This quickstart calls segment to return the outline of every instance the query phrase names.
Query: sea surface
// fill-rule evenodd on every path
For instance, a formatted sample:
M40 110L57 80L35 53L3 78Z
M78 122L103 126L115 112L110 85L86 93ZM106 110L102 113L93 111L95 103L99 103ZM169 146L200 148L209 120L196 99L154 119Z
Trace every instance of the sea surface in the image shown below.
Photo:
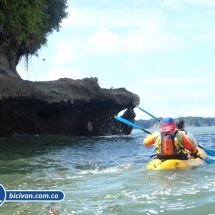
M9 138L0 138L0 182L6 190L62 190L65 194L64 200L60 202L5 202L0 208L0 215L43 215L50 214L49 207L55 210L53 214L70 215L150 215L158 214L167 215L215 215L215 164L206 164L193 168L189 167L182 170L166 170L160 171L146 170L146 166L150 159L149 155L154 154L154 147L145 148L141 143L146 136L146 134L140 130L133 130L132 134L128 136L84 137L40 135L31 136L29 135L15 135ZM215 150L215 127L202 127L198 128L187 128L187 130L193 133L200 145L206 148Z

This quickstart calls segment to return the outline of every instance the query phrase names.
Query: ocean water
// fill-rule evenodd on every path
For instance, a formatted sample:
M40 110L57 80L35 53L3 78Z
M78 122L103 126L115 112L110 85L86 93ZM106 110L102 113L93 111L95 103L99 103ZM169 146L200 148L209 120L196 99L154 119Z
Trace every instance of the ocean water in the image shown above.
M156 214L169 215L215 215L215 164L206 164L193 168L188 168L181 170L166 170L160 171L146 170L146 165L150 160L149 156L155 152L153 147L146 148L141 144L146 134L139 130L134 130L130 136L118 136L96 137L89 138L85 137L58 136L44 135L35 136L25 135L21 136L15 135L9 138L4 138L0 139L0 182L6 190L62 190L65 194L65 199L60 202L5 202L0 208L0 215L19 215L30 214L41 215L50 214L49 207L57 211L53 214L70 215L140 215L152 215ZM202 127L198 128L188 128L187 130L193 133L198 141L203 147L215 150L215 127Z

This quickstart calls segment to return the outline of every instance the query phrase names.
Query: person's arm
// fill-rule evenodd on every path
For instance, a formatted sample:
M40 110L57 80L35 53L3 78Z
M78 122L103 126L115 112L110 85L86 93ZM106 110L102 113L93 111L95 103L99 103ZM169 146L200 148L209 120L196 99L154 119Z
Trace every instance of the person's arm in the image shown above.
M191 154L195 154L197 152L196 149L189 139L184 135L182 133L182 145L183 145L185 149L189 150L191 153Z
M148 136L144 139L143 144L143 145L147 147L155 143L155 140L153 135L152 134L148 134L150 135L146 135Z
M196 146L198 145L198 143L196 139L193 135L192 133L188 132L188 136L193 144Z
M194 143L196 147L198 144L198 143L195 137L192 135L193 145Z

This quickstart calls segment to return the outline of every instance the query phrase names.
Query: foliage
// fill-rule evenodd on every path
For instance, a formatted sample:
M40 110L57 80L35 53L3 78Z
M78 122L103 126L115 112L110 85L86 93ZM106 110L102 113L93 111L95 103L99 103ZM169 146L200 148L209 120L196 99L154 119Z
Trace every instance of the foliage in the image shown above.
M212 118L194 117L188 116L190 117L181 117L185 122L186 127L198 127L211 126L215 126L215 118ZM160 127L160 123L157 122L153 119L149 119L151 120L135 120L135 123L140 126L144 128L153 128ZM161 121L162 122L162 118L159 118Z
M0 0L0 50L6 53L10 50L10 54L17 55L17 60L23 55L27 55L25 56L36 54L41 47L41 46L46 44L47 40L47 36L51 34L54 30L59 31L61 20L67 16L66 7L67 9L67 4L66 0Z

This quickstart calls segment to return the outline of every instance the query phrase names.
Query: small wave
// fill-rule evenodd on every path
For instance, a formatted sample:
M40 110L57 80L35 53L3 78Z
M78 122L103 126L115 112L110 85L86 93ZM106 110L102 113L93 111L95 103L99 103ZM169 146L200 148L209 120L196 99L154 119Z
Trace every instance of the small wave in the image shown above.
M116 173L123 171L132 167L134 165L128 164L124 164L126 165L122 165L113 167L109 167L105 169L100 170L99 168L86 170L82 170L77 173L80 175L95 174L101 174L114 173L118 172Z

